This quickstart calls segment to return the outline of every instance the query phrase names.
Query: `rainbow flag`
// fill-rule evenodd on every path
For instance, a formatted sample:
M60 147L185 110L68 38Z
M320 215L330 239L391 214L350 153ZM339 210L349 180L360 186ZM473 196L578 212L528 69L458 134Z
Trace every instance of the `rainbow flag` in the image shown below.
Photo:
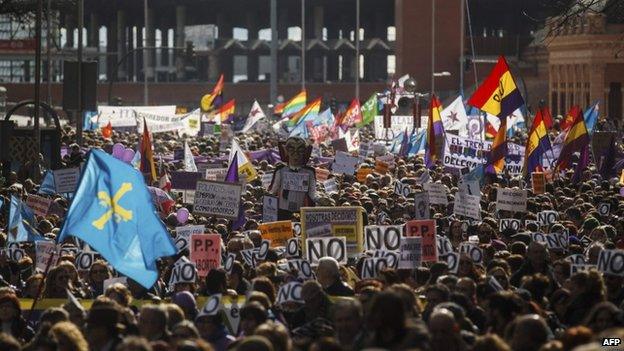
M504 57L500 56L497 63L490 74L486 79L470 98L468 104L498 117L503 118L512 114L515 110L524 105L524 101L514 80Z
M488 173L497 174L502 173L505 165L505 157L508 151L506 136L506 123L507 117L503 117L501 121L499 128L493 143L491 151L488 153L486 171Z
M556 165L556 169L565 169L570 167L571 163L570 161L573 154L577 152L582 152L587 145L589 144L590 140L583 116L580 109L575 109L576 114L573 119L566 137Z
M527 177L533 172L537 171L542 165L542 159L545 152L551 148L550 140L548 136L547 125L544 119L545 114L548 113L548 108L544 107L538 110L528 135L525 151L524 173Z
M436 145L440 142L437 139L444 142L443 138L444 132L443 124L440 113L442 109L442 105L438 98L433 93L430 101L429 112L429 116L427 130L427 141L425 147L425 162L428 167L432 167L436 161L440 159L441 155L441 148Z
M303 109L306 105L307 101L307 93L304 89L301 92L283 104L276 106L275 111L274 109L275 114L281 114L283 118L290 116L298 112Z
M222 93L224 85L224 76L225 75L221 74L212 92L203 96L200 102L201 109L204 111L208 111L213 107L215 100L218 96L222 96Z
M299 125L303 121L308 121L312 119L317 116L320 110L321 102L321 98L317 98L300 110L291 116L289 120L286 122L288 127L295 127Z

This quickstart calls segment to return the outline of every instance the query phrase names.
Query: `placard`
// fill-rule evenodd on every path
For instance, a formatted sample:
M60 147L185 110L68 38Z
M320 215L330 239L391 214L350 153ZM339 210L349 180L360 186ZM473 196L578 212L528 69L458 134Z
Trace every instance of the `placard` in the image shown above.
M428 192L424 191L415 194L414 198L415 204L415 209L414 218L421 220L430 218L430 209Z
M328 179L331 173L329 170L324 168L316 167L315 170L316 181L322 182Z
M80 176L80 170L79 166L74 168L59 169L53 171L55 185L57 193L71 193L75 192Z
M545 192L545 184L546 180L545 175L543 172L532 172L531 174L531 178L533 193L536 194L544 194Z
M356 174L357 181L360 183L365 183L368 175L373 173L373 169L369 168L359 168Z
M383 258L385 258L387 261L388 268L394 269L398 269L399 260L400 258L399 253L398 251L376 250L374 251L373 252L373 257L378 258L378 257Z
M55 241L35 241L36 255L36 270L40 272L45 272L48 262L50 262L50 267L51 268L55 267L57 263L59 256L56 245ZM51 256L52 257L51 262L50 260Z
M394 190L395 194L406 197L408 197L411 191L409 185L405 184L398 180L396 180L394 184Z
M345 138L338 138L340 139L335 139L331 141L331 143L332 147L335 152L349 152L347 142Z
M287 240L293 237L292 226L292 222L288 220L289 221L278 221L263 223L258 226L258 229L261 233L263 238L271 241L271 247L286 246Z
M380 257L365 258L362 265L361 274L362 279L373 279L378 277L380 271L384 269L388 268L388 263L386 258Z
M477 196L478 196L480 199L481 195L480 185L478 180L470 180L462 179L458 184L458 191L465 194Z
M78 271L89 271L92 265L95 260L95 252L81 251L76 255L75 260L75 265Z
M604 249L600 252L597 263L597 270L606 274L610 274L620 276L624 276L624 250L610 250Z
M413 269L421 265L422 257L422 237L401 237L400 252L400 257L398 267L400 269Z
M597 207L598 212L600 215L604 217L609 216L611 205L610 203L600 203Z
M462 242L460 245L460 254L464 254L468 256L473 262L479 264L483 263L484 253L483 255L483 250L476 244L468 242Z
M273 179L273 177L274 173L272 172L270 173L266 173L262 174L261 179L262 184L265 189L268 190L269 190L269 188Z
M424 190L428 193L429 201L430 204L437 204L446 206L448 203L447 193L447 189L445 185L437 183L425 183L423 186Z
M202 179L202 173L198 172L175 171L171 173L171 186L173 189L186 190L196 190L197 181Z
M267 195L263 195L263 203L262 222L272 222L277 221L278 217L278 200L277 196Z
M193 212L201 215L222 217L226 218L235 219L239 216L242 187L238 184L209 181L198 181L195 193Z
M375 172L384 175L388 172L389 168L389 165L385 162L377 160L375 162Z
M422 248L422 262L436 262L438 258L437 252L436 231L436 224L435 220L413 220L407 222L405 226L405 237L413 237L417 236L422 238L421 244Z
M455 194L454 209L454 214L463 216L477 220L481 220L480 196L476 195L472 195L466 194L462 192L458 192Z
M443 256L451 252L453 252L453 247L450 241L446 236L436 235L437 247L438 253L438 257Z
M347 248L349 256L354 256L363 251L363 214L365 211L362 207L356 206L332 207L318 207L305 207L301 208L301 229L304 247L303 252L307 251L305 238L312 237L310 230L328 225L331 226L331 233L333 237L346 236Z
M211 269L217 268L221 266L221 238L220 234L192 234L190 237L190 260L195 264L197 271L199 277L205 277Z
M303 259L289 259L286 264L286 270L290 271L294 270L298 272L298 277L305 280L312 279L314 278L314 274L309 262Z
M174 242L178 249L178 253L188 248L190 237L193 234L203 234L205 230L205 225L189 225L185 226L175 227L176 235Z
M342 236L340 237L318 238L306 238L306 257L311 266L317 266L321 257L332 257L342 264L347 264L347 246L346 237Z
M300 257L300 252L299 254L300 249L299 238L291 238L286 241L285 249L285 253L284 254L286 258L291 258Z
M486 154L492 149L492 142L475 139L470 139L447 133L445 138L443 163L445 167L459 169L467 168L472 171L476 166L486 163ZM508 150L505 156L505 161L503 173L508 173L514 175L520 174L524 163L525 147L508 141L507 146Z
M392 251L400 249L401 239L403 235L404 225L377 226L373 225L374 226L366 226L364 231L365 235L364 240L366 250L387 250Z
M544 211L538 212L538 221L540 225L540 226L544 227L545 226L549 226L555 223L559 220L559 216L557 211L549 210Z
M521 227L521 220L512 218L507 218L503 219L499 219L499 231L501 232L507 230L511 230L516 232L520 231Z
M224 181L227 174L228 168L207 168L205 171L205 178L206 180L215 181ZM272 178L272 173L269 173L271 176ZM270 183L270 178L269 181Z
M560 250L567 250L569 243L569 235L567 231L566 232L545 234L541 233L532 233L530 234L533 241L541 242L546 243L549 249Z
M351 156L345 152L338 151L332 164L331 172L335 174L340 174L351 175L355 174L356 169L359 162L359 157Z
M286 171L281 173L282 179L281 178L283 190L303 192L307 192L309 188L309 181L310 175L307 173L303 173Z
M183 283L188 283L192 284L196 282L197 278L197 270L194 263L190 262L186 257L182 256L174 265L172 269L171 274L169 281L169 286L173 288L176 284Z
M441 255L441 261L447 262L448 268L449 273L456 274L457 274L459 266L460 256L460 254L456 252L451 252L442 257Z
M333 178L327 180L322 183L326 193L337 193L338 191L338 187L335 179Z
M44 217L47 215L53 200L48 198L32 194L29 194L26 200L26 205L31 208L33 212L36 216L40 216Z
M501 188L497 188L497 200L496 209L501 210L515 212L526 212L527 202L527 194L526 190L517 189Z
M585 264L587 263L584 255L582 254L572 254L574 255L570 255L565 258L567 260L571 263L574 264Z
M277 305L281 305L285 303L296 303L303 304L304 300L302 299L301 294L303 284L298 282L290 282L280 286L277 296Z

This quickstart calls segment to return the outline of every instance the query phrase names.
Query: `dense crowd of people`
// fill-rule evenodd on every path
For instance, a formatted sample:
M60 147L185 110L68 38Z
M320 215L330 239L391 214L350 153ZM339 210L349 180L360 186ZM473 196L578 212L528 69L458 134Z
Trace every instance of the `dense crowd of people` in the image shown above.
M473 350L478 351L601 350L604 338L624 338L622 306L624 298L624 276L600 272L595 268L601 250L624 248L624 205L620 191L624 186L618 179L603 179L592 164L574 184L571 171L552 176L543 194L534 194L521 175L489 177L481 188L481 221L468 220L452 214L460 176L438 164L428 171L421 156L395 157L395 165L385 174L372 172L359 182L354 175L330 175L337 180L338 192L327 193L319 181L315 196L316 206L361 206L365 212L365 223L383 225L402 224L414 218L414 195L423 191L422 174L429 172L429 180L447 186L449 205L430 205L430 215L437 225L437 234L448 239L457 253L461 243L476 237L485 257L479 264L461 254L457 273L450 272L447 261L427 262L418 267L381 270L376 278L362 279L362 260L371 253L364 252L343 264L328 256L320 260L313 279L304 280L298 271L284 269L284 250L271 248L265 258L252 267L241 256L239 251L261 246L262 238L257 226L262 222L263 196L269 192L260 178L280 165L269 158L251 160L260 177L244 186L241 205L247 219L242 228L233 231L231 220L192 214L192 209L176 192L170 192L176 204L167 211L160 208L160 217L174 238L178 221L175 211L183 206L191 210L187 224L204 224L207 232L221 235L225 252L238 255L230 270L215 268L194 283L168 284L173 264L188 251L160 260L158 282L148 290L129 278L126 284L115 283L104 289L104 281L119 274L101 257L85 271L77 270L75 251L64 250L57 263L44 274L35 270L35 246L31 241L18 244L28 255L14 262L4 249L0 259L0 350L136 351L161 350L272 350L279 351L302 350ZM183 147L186 139L195 157L227 167L217 135L184 139L169 133L154 134L154 150L160 175L182 168L182 162L166 156ZM68 148L62 164L66 167L81 165L89 148L101 148L110 153L115 142L133 149L141 135L115 132L110 140L96 133L86 132L84 145L75 145L75 130L64 128L61 142ZM39 161L36 175L31 164L3 178L1 228L8 225L10 195L25 197L38 192L45 165ZM496 211L496 188L528 188L527 212ZM235 136L245 151L277 149L278 138L270 128ZM206 315L200 302L216 294L222 295L222 301L241 301L235 324L222 311ZM531 239L530 233L541 230L546 233L569 231L568 249L558 250ZM63 224L63 216L53 214L38 218L37 231L47 238L55 239ZM300 302L281 303L276 296L282 284L295 281L303 283ZM538 211L556 210L559 221L541 229L534 224L524 225L524 220L536 220ZM312 156L308 165L327 169L335 151L330 146L320 145L321 156ZM499 229L499 218L519 218L523 224L520 229ZM582 255L587 269L572 272L570 255ZM396 179L411 187L409 196L397 195L392 187ZM61 194L49 195L62 211L67 209L70 201ZM372 141L372 129L360 129L361 142ZM609 215L601 215L596 207L602 203L611 203ZM0 245L7 248L9 232L0 233ZM374 156L369 156L361 163L374 167ZM61 243L68 250L78 244L72 240ZM31 311L32 299L40 299L37 307ZM62 301L50 308L49 301Z

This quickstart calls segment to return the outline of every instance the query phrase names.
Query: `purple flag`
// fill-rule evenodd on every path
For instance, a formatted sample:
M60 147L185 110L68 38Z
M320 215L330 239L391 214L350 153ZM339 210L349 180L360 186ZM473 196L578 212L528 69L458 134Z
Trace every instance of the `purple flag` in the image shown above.
M238 183L239 181L238 168L238 160L237 162L238 156L236 151L235 153L231 163L230 164L225 178L225 182L232 183Z

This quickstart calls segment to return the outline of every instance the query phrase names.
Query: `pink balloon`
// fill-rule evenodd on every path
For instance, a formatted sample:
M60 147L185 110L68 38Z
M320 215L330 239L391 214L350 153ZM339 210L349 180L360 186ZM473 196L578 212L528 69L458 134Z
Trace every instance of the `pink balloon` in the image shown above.
M113 145L112 152L112 156L116 158L122 160L125 148L125 146L124 145L120 143L117 143Z
M184 224L188 221L189 215L189 210L183 207L179 209L178 209L176 213L176 217L179 223L183 225Z
M123 152L123 154L121 160L122 160L127 163L130 163L134 157L135 155L135 151L129 148L126 148Z

